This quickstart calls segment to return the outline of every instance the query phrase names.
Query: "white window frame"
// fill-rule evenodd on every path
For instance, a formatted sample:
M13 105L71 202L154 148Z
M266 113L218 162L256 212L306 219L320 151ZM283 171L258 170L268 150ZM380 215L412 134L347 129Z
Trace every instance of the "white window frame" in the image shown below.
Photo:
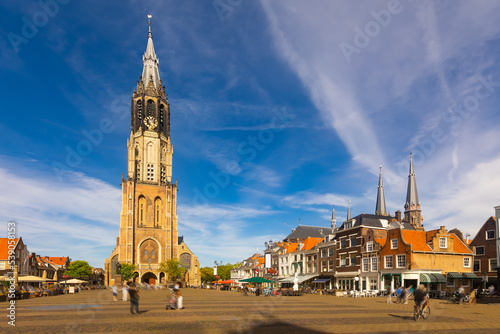
M396 257L396 268L406 268L406 254L397 254ZM404 257L404 266L400 266L399 263L400 263L399 258L400 257Z
M333 248L329 248L328 251L328 257L333 257L334 255L334 248L332 247Z
M463 263L463 267L466 268L470 268L471 266L471 257L464 257Z
M462 278L461 283L462 286L465 287L469 287L470 285L470 280L468 279Z
M391 249L397 249L398 247L397 248L398 243L398 239L396 237L395 239L391 239Z
M443 249L446 249L447 247L447 238L445 237L440 237L439 240L439 247Z
M474 250L475 250L475 254L476 256L480 256L485 255L485 246L476 246ZM482 248L483 250L482 254L478 254L477 251L478 248Z
M489 259L488 260L488 266L489 272L493 272L497 271L493 268L492 267L491 263L492 259L494 261L498 260L495 258L491 258ZM495 267L498 266L498 263L497 263Z
M370 264L369 260L371 259L367 258L363 258L362 261L362 271L364 272L368 272L369 270L369 262Z
M373 250L373 242L371 241L369 242L367 242L366 249L367 252L372 252Z
M392 255L388 255L384 257L384 265L386 269L392 269L394 265L393 257ZM388 264L388 260L390 258L391 265L389 268Z
M378 270L378 258L376 257L372 257L371 260L371 271L373 272L377 272Z
M448 287L455 287L456 283L455 284L455 279L451 278L447 278L446 285ZM453 282L453 284L449 284L449 282Z
M496 231L492 230L487 230L489 231L485 231L485 239L488 240L494 240L495 238L495 234L494 232ZM493 236L492 238L488 238L488 232L493 232Z

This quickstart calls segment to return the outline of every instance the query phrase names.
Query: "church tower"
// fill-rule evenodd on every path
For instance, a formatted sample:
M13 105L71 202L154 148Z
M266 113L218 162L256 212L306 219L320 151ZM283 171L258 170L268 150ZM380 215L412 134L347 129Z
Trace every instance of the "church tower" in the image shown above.
M405 210L403 220L409 223L417 230L425 230L422 223L423 219L421 215L420 204L418 197L415 175L413 165L412 156L410 153L410 165L408 178L408 182L406 202L404 206Z
M136 265L137 281L151 283L164 282L165 274L158 271L159 263L171 259L181 259L187 266L195 267L199 273L199 261L191 252L188 260L185 254L179 254L178 249L185 249L184 245L179 245L177 226L177 182L172 182L172 156L173 150L170 137L170 112L169 103L158 70L159 62L154 49L150 19L146 51L143 56L143 69L142 74L132 95L131 104L131 130L130 137L127 141L128 157L128 166L127 177L122 179L122 207L120 215L120 228L116 246L111 256L105 261L106 273L106 284L113 285L117 263L127 263Z

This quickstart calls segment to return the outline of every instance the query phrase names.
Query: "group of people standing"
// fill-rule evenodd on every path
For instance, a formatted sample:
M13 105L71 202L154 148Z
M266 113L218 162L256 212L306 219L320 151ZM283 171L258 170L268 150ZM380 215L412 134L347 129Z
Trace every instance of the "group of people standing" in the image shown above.
M122 292L122 297L123 301L130 300L130 311L132 314L139 313L139 290L134 282L129 281L124 283L122 288L120 289L115 285L114 284L112 288L113 294L113 301L118 301L117 297L119 290Z
M405 304L409 304L408 303L409 296L413 293L413 286L408 287L410 288L405 288L404 286L400 286L395 292L393 288L390 289L387 299L387 303L392 303L392 298L395 293L397 298L397 303Z

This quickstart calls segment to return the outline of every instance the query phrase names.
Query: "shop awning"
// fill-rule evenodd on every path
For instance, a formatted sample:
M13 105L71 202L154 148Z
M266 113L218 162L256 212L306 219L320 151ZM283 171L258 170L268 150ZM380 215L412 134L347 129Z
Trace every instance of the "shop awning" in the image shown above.
M463 278L468 279L476 279L478 278L477 275L476 275L473 273L462 273Z
M309 280L318 276L319 275L306 275L302 276L298 276L298 283L301 283L305 281Z
M322 279L317 279L312 282L313 283L324 283L329 281L332 279L326 278L320 278Z
M462 277L462 275L460 273L456 272L448 272L447 275L448 278L457 279L461 279Z
M440 274L430 274L436 278L436 283L446 283L446 279L444 275Z
M446 283L446 279L443 275L439 274L432 274L428 273L430 274L420 274L420 283L428 284L433 283Z

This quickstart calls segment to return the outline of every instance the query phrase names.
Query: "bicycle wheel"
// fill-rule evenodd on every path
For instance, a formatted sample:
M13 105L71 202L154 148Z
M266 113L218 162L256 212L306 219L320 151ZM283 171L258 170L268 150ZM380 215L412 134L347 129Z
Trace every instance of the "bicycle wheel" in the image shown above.
M422 316L425 320L426 319L430 316L430 309L431 308L427 307L422 311Z
M420 318L420 307L415 307L414 310L414 317L415 321L418 321Z

